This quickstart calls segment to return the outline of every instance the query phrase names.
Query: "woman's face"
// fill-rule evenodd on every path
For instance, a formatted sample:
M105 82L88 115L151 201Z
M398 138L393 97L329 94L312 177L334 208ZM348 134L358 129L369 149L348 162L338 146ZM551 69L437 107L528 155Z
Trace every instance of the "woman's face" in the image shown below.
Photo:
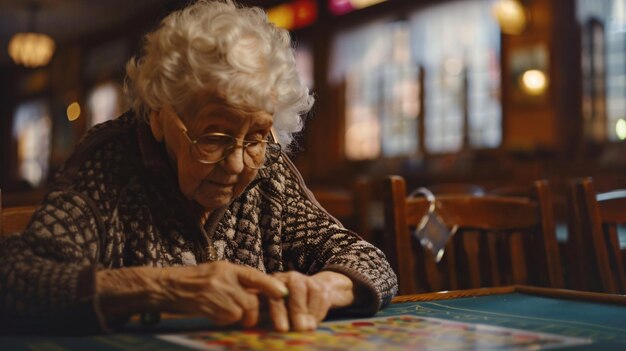
M255 177L258 170L244 166L242 146L237 147L223 160L214 164L207 164L199 162L190 151L191 142L184 134L182 129L186 129L190 139L194 140L207 133L224 133L239 139L264 139L270 132L272 124L272 116L265 112L246 112L239 109L235 109L219 102L204 103L189 107L183 112L185 116L180 116L170 107L166 107L158 113L159 118L151 118L151 126L156 138L160 139L153 124L160 122L162 127L162 138L165 143L170 162L174 165L177 171L179 187L187 199L194 201L208 211L227 205L236 197L240 195L246 187Z

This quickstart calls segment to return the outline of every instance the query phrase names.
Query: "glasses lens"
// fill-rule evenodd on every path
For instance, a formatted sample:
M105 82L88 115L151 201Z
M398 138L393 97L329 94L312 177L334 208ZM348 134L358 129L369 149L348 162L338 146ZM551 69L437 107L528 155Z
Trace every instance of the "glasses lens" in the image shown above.
M202 163L211 164L218 163L228 156L232 152L237 152L237 139L229 135L215 134L209 134L201 137L191 145L191 150L194 157ZM245 165L250 168L259 169L267 167L274 163L280 156L281 148L280 144L275 143L262 140L243 140L243 160Z
M197 141L194 148L197 159L206 163L215 163L223 159L225 151L232 148L236 142L235 138L225 135L205 135L200 138Z

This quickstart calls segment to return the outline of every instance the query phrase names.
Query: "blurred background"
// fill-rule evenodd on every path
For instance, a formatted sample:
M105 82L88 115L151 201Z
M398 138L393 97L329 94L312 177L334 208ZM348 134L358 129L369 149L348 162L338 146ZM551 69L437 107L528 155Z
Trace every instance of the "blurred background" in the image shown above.
M375 207L382 177L389 174L403 175L412 187L448 183L474 184L487 188L524 184L540 178L548 179L557 193L574 177L593 176L599 190L626 186L626 47L626 0L250 0L242 3L264 7L273 22L292 31L300 75L318 99L291 156L309 185L316 189L353 189L357 180L365 178ZM38 203L52 174L62 165L86 130L127 110L122 91L125 62L139 51L142 35L155 27L166 14L185 5L187 1L165 0L0 0L0 185L3 207ZM373 226L382 223L380 210L372 218Z

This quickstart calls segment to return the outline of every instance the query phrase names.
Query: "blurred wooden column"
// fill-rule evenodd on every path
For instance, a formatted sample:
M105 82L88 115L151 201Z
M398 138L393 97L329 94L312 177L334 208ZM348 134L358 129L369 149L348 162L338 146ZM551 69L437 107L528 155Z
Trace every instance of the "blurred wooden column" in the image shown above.
M505 149L529 152L544 151L560 156L568 156L576 153L581 140L582 119L581 115L580 70L581 65L580 52L580 30L576 16L576 0L528 0L523 2L530 12L530 21L524 32L518 35L502 35L501 60L502 76L503 140ZM545 93L540 96L525 96L519 91L516 73L519 68L512 63L525 60L522 56L535 48L545 48L548 57L546 71L549 84Z

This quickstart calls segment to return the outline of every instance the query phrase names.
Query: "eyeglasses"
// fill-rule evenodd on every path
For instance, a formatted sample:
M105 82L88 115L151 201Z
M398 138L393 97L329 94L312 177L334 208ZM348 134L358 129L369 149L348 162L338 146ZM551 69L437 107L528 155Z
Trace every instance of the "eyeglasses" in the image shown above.
M235 149L241 146L243 150L243 162L246 167L253 169L262 169L268 167L279 159L281 152L281 148L280 144L263 139L253 140L239 139L227 134L221 133L207 133L195 139L191 138L185 125L178 115L174 114L179 123L180 129L190 143L190 153L196 160L204 164L215 164L220 162L230 155Z

